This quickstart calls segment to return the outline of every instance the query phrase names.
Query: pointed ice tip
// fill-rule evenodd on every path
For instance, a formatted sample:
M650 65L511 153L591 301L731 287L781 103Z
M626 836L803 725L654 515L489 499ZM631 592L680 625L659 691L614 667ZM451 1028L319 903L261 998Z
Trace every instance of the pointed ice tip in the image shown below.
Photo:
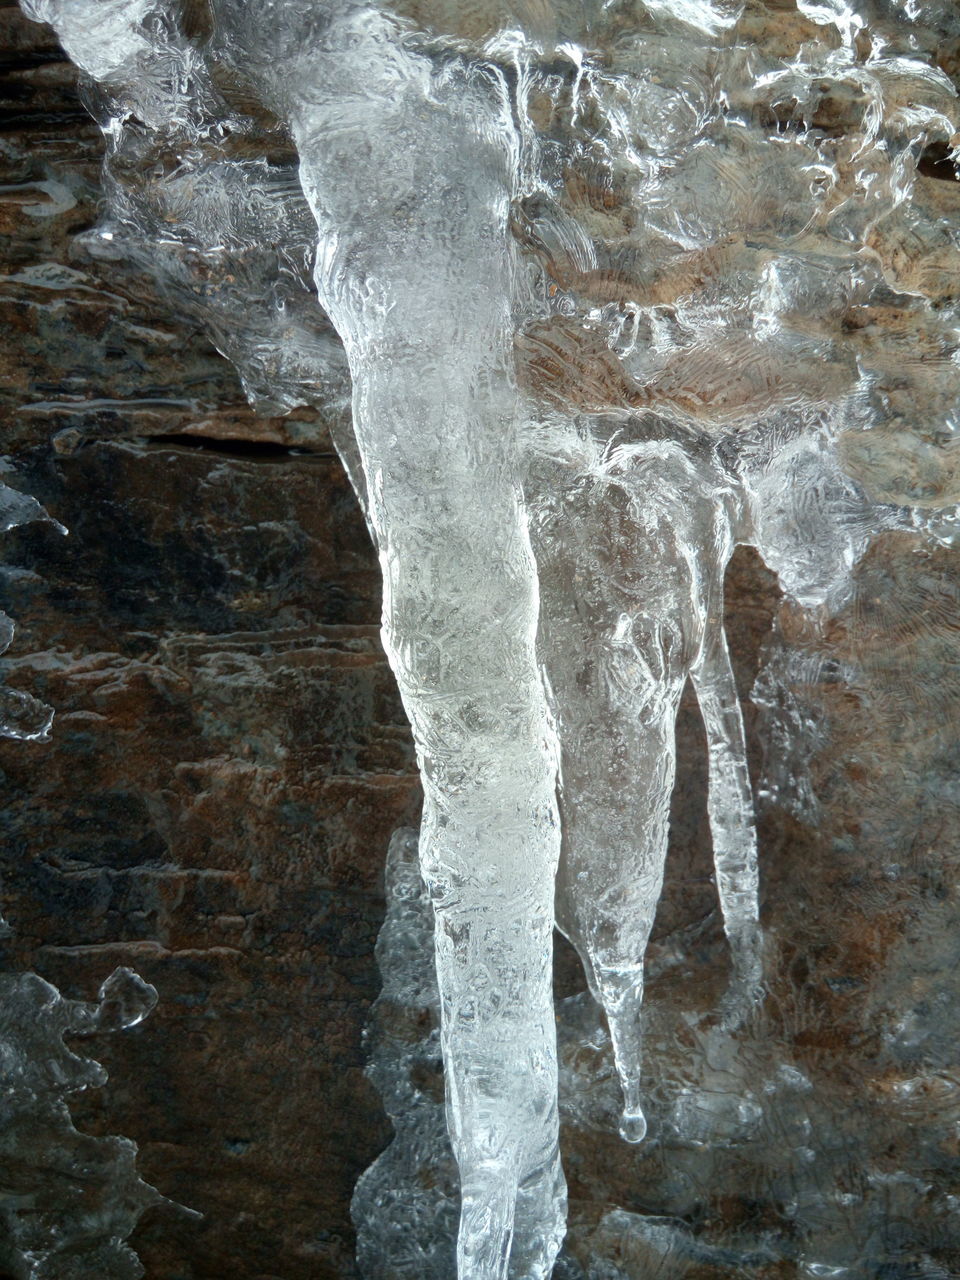
M52 728L55 717L55 713L53 709L49 709L47 717L44 723L37 731L32 734L27 734L24 740L42 743L46 743L52 740Z
M68 529L48 513L36 498L0 482L0 532L4 532L24 524L42 522L51 524L64 535L68 534Z

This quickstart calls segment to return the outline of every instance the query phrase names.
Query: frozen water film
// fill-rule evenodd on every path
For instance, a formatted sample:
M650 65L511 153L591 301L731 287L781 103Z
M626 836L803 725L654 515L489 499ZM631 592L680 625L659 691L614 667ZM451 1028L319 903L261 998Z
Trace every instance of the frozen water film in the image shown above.
M137 1280L145 1273L127 1240L145 1209L165 1199L137 1175L135 1143L125 1138L95 1136L76 1129L67 1102L70 1095L105 1084L107 1073L95 1060L78 1055L65 1042L63 1036L86 1037L136 1026L154 1009L158 992L129 968L119 966L101 985L96 1003L65 999L57 988L34 972L0 971L0 1263L0 1269L15 1280ZM4 687L0 693L0 735L23 742L48 742L55 711L29 693ZM68 533L30 494L0 483L0 534L32 522L49 522L62 534ZM15 632L13 620L0 612L0 653L8 649ZM12 927L0 916L0 938L10 937Z
M54 714L53 710L28 693L3 686L0 690L0 736L23 741L47 741ZM4 484L0 484L0 534L20 525L40 521L50 521L64 535L67 531L58 522L53 521L34 498ZM6 652L13 640L16 628L14 622L7 614L0 612L0 655Z
M137 1280L145 1273L127 1240L144 1211L164 1198L136 1173L136 1144L120 1137L98 1137L76 1130L66 1101L72 1093L104 1085L107 1075L100 1064L67 1048L63 1036L85 1036L132 1027L148 1015L156 1003L156 991L129 969L119 968L101 985L98 1003L69 1000L36 973L0 974L0 1061L3 1065L3 1108L0 1131L3 1171L0 1195L0 1266L17 1280Z
M752 547L779 583L789 641L756 686L768 733L765 790L813 814L817 798L792 750L811 737L799 691L837 634L834 619L863 605L864 559L882 539L909 538L917 549L953 545L956 525L957 284L958 14L952 1L770 4L783 21L760 23L761 4L720 0L320 2L316 0L21 0L29 16L50 23L85 76L106 137L109 208L89 250L140 260L237 365L251 399L267 406L324 405L378 549L384 584L383 639L414 734L425 795L418 859L432 901L447 1121L460 1180L459 1280L549 1277L566 1229L566 1193L558 1146L558 1069L551 964L554 922L575 947L605 1022L619 1089L619 1133L634 1145L647 1135L644 993L645 959L664 880L681 698L692 686L705 733L715 885L729 952L709 1052L735 1076L734 1038L761 1010L765 984L757 837L744 720L724 629L725 578L737 547ZM760 1123L764 1108L747 1097L723 1112L706 1078L674 1098L671 1123L693 1142ZM834 667L856 679L855 653ZM764 1064L773 1093L789 1084Z

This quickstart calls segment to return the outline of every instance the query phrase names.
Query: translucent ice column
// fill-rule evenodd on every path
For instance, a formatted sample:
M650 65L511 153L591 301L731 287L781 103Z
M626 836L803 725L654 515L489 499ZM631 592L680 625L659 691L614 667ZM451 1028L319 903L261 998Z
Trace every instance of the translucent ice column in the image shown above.
M300 179L317 224L316 289L345 346L353 382L353 424L363 473L358 479L378 545L384 578L384 640L414 732L426 794L420 857L434 905L450 1129L461 1173L460 1274L475 1279L549 1275L565 1226L564 1182L559 1164L555 1035L551 977L554 878L560 842L555 797L557 751L535 650L539 594L522 501L519 450L521 404L513 370L514 257L508 219L517 170L516 126L504 73L414 51L397 21L366 5L231 4L212 4L224 58L289 125L300 156ZM99 8L66 1L33 8L56 23L72 56L115 94L115 108L187 147L209 145L210 130L195 120L216 99L209 75L179 31L175 8L116 3Z
M434 902L449 1124L461 1175L460 1275L481 1280L507 1275L548 1276L564 1230L564 1186L558 1158L555 1039L551 984L552 902L559 836L555 805L555 748L536 657L537 583L518 486L519 397L512 370L511 263L508 221L515 147L508 95L500 76L455 66L438 69L406 50L390 22L363 11L333 21L325 52L287 92L304 185L321 232L316 277L320 299L345 342L354 383L354 420L384 577L384 639L414 731L425 790L420 862Z
M709 750L709 804L718 890L735 961L735 978L728 1000L728 1015L742 1016L758 992L760 973L756 839L741 713L723 629L723 575L736 543L746 536L739 489L710 446L686 450L671 441L653 440L601 451L582 448L541 461L535 470L536 549L542 588L542 651L555 702L562 745L563 853L558 881L557 923L581 954L592 992L606 1012L624 1096L623 1137L640 1142L647 1130L640 1097L644 957L662 888L675 769L675 722L684 683L692 678L701 705Z

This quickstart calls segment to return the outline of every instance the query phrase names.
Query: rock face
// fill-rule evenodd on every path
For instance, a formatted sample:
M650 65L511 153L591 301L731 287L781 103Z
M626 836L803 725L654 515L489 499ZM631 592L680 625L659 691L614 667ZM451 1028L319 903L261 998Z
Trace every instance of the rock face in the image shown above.
M359 509L318 414L255 418L231 367L196 330L182 327L146 277L117 263L96 263L79 244L99 201L100 135L78 98L75 73L41 27L3 5L2 272L4 479L39 498L71 531L66 539L44 524L5 535L1 603L18 625L5 665L7 683L49 702L57 712L50 742L0 744L3 779L2 909L15 931L4 947L5 971L35 970L69 997L89 997L116 964L133 965L161 993L157 1012L142 1026L96 1045L110 1084L71 1099L78 1129L134 1139L142 1176L203 1220L160 1206L149 1211L131 1240L151 1279L355 1276L349 1203L356 1178L388 1139L388 1121L362 1071L361 1028L378 986L372 948L381 922L383 861L391 831L417 817L418 787L406 723L379 642L379 571Z
M322 411L255 416L231 366L141 271L88 250L100 193L101 140L60 49L14 5L0 4L3 59L0 219L4 479L38 498L71 535L38 524L6 535L0 604L19 626L4 663L7 682L57 709L51 742L0 744L3 784L2 909L16 931L2 946L8 974L33 969L71 998L88 998L114 966L132 964L160 993L150 1021L96 1047L111 1082L71 1103L78 1129L135 1140L142 1177L204 1219L157 1204L130 1238L151 1280L292 1280L359 1276L348 1206L358 1178L390 1141L390 1120L363 1070L362 1028L380 986L372 948L384 915L382 864L392 831L416 821L419 795L409 734L379 642L379 569ZM711 871L703 732L693 697L682 702L668 874L648 958L650 1140L636 1151L616 1137L616 1086L606 1033L572 949L558 942L563 1151L571 1198L571 1232L557 1275L598 1279L843 1276L843 1280L935 1280L960 1273L958 991L957 629L960 569L956 551L900 529L873 538L848 601L824 623L786 602L756 554L740 550L727 570L726 615L758 798L767 1001L753 1024L729 1034L714 1019L728 964ZM944 153L925 154L916 188L917 242L888 222L872 232L871 248L902 288L877 309L833 318L864 354L883 346L890 428L846 436L849 467L880 501L937 506L956 500L954 454L909 427L930 390L921 325L903 300L920 288L943 310L956 303L958 187ZM417 1149L416 1109L437 1138L441 1088L425 987L389 992L376 1017L378 1084L394 1080L387 1108L415 1144L386 1158L415 1185L412 1204L435 1190L418 1275L449 1268L453 1216L439 1149ZM373 1174L356 1202L367 1278L394 1276L419 1238L377 1193ZM828 5L752 4L743 22L766 55L787 58L823 34ZM536 356L557 343L562 395L620 403L596 351L562 321L530 341ZM804 124L841 137L851 101L826 89L818 102L770 105L789 137ZM601 223L616 218L603 190L568 180L568 197ZM957 77L954 37L937 52L940 67ZM403 955L404 938L387 928L380 956ZM689 264L701 286L717 265L706 253ZM481 39L485 30L478 4L464 36ZM407 856L405 893L417 895ZM596 274L597 306L610 281Z

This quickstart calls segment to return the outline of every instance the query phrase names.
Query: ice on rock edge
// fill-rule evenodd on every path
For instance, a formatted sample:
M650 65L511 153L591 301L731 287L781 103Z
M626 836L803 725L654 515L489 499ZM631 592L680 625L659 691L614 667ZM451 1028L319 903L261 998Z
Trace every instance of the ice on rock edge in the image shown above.
M54 710L27 692L10 689L0 682L0 736L20 741L43 742L48 741L54 716ZM60 523L52 519L34 497L0 482L0 533L5 533L18 526L38 521L49 522L64 535L68 532ZM0 610L0 656L7 652L14 638L16 629L13 620L4 612ZM0 939L9 934L11 928L0 913Z
M952 5L801 3L808 38L788 51L750 42L747 7L723 3L345 3L209 0L209 35L187 39L175 4L24 0L27 13L54 24L71 56L99 85L113 241L150 266L236 363L253 398L274 404L342 402L350 373L353 430L340 418L337 440L377 542L384 574L384 640L414 731L427 799L419 855L432 898L450 1129L461 1178L460 1277L548 1276L564 1229L564 1194L557 1147L556 1065L549 960L554 918L578 948L611 1030L625 1104L624 1136L643 1137L640 1024L644 954L662 881L679 690L694 681L708 734L713 851L734 973L724 1014L734 1027L761 993L756 841L741 716L722 627L724 570L736 545L754 545L795 604L821 623L851 597L855 567L875 534L894 529L950 541L960 489L951 426L957 391L956 295L909 247L928 243L934 256L956 248L956 232L916 180L924 155L953 156L959 115L951 81L933 63L938 37L959 34Z
M96 1003L65 999L54 986L34 972L0 972L0 1270L18 1280L136 1280L145 1272L127 1240L143 1213L166 1198L139 1177L136 1168L137 1145L126 1138L92 1136L76 1130L66 1101L73 1092L103 1086L108 1075L100 1063L76 1053L63 1041L66 1035L82 1037L128 1029L141 1023L157 1004L157 990L127 967L117 967L101 985ZM48 742L55 711L28 693L4 688L0 689L0 735L22 742ZM31 522L49 522L62 534L68 533L33 497L0 482L0 533ZM6 651L15 635L14 622L0 612L0 654ZM0 916L0 939L11 935L11 926Z
M4 1170L0 1195L0 1266L19 1280L138 1280L145 1272L126 1242L144 1211L165 1199L136 1173L136 1145L128 1139L87 1135L75 1129L66 1100L78 1090L103 1086L107 1072L92 1059L78 1055L63 1042L64 1035L85 1036L132 1027L145 1018L156 1004L157 991L128 968L117 968L101 986L97 1003L64 999L55 987L34 973L0 974L0 1055L3 1107L0 1123L0 1156Z
M48 741L54 715L53 710L28 693L0 686L0 736L26 741ZM36 499L0 482L0 532L6 532L18 526L36 521L49 522L63 535L68 531L58 522L50 517ZM15 624L7 614L0 612L0 656L7 651L15 636Z

